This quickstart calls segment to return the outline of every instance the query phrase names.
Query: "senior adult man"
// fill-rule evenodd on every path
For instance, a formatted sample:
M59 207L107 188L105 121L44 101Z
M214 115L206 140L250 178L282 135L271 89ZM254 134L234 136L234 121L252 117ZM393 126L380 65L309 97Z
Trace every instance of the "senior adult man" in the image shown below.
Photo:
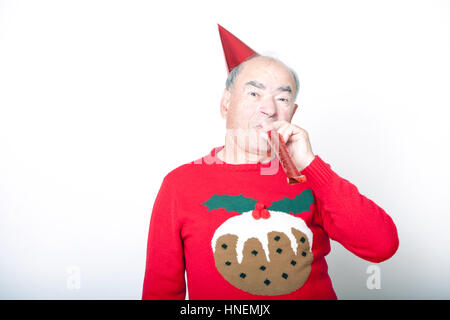
M399 243L396 228L392 220L381 207L360 193L356 187L333 171L330 165L313 153L307 131L290 122L298 107L294 100L299 90L296 73L276 58L258 55L219 25L229 70L229 74L220 104L220 113L226 121L225 145L211 150L206 156L172 170L164 179L153 207L147 247L147 260L142 295L142 299L186 299L185 270L188 278L189 299L336 299L325 258L330 251L330 238L339 242L354 254L368 261L380 262L389 258L396 252ZM271 130L278 132L283 138L297 168L307 179L306 183L289 184L266 134ZM240 51L230 58L230 47L225 47L224 35L238 46L244 47L244 55L239 56Z

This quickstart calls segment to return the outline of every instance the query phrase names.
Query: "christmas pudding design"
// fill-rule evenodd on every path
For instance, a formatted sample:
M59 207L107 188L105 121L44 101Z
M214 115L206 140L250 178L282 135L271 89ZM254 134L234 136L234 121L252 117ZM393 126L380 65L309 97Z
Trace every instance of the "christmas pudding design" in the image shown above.
M309 210L309 205L315 202L311 190L307 189L294 199L284 198L279 201L272 202L271 206L267 208L264 204L242 196L215 195L204 203L210 210L218 208L225 208L229 211L236 211L242 214L230 218L220 225L216 230L211 241L211 245L217 270L232 285L242 290L253 294L269 296L287 294L301 288L309 276L313 259L312 247L313 243L313 235L304 220L294 215Z

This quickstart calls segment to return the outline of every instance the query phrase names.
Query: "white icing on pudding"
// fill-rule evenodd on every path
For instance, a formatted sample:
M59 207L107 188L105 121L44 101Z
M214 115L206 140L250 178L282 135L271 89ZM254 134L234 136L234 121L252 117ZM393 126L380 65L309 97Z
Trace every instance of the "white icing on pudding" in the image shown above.
M268 235L271 232L282 232L289 238L291 247L296 254L298 244L290 228L294 228L304 233L308 239L311 252L313 235L311 231L307 226L303 219L288 214L288 213L276 211L269 211L271 216L267 219L262 218L258 219L253 218L252 214L252 210L230 218L217 228L211 242L213 252L215 252L216 244L218 238L226 234L236 235L238 239L236 248L238 264L242 262L244 245L247 240L251 238L257 238L262 245L268 262L270 262L268 244L269 240Z

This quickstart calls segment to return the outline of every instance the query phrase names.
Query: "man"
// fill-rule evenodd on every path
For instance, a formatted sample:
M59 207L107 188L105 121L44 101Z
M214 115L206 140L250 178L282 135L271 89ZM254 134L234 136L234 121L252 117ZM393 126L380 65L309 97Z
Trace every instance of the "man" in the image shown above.
M337 299L329 276L325 257L330 251L330 238L337 241L356 255L371 262L381 262L391 257L397 250L399 243L396 228L391 218L375 203L359 193L356 187L333 171L312 149L307 131L290 122L299 105L294 103L299 88L295 72L276 59L259 55L219 25L229 72L220 107L221 115L226 121L225 145L214 149L206 156L177 168L166 175L154 204L149 232L142 299L185 299L185 270L188 278L189 299ZM267 134L270 130L281 134L296 167L307 179L305 183L289 184Z

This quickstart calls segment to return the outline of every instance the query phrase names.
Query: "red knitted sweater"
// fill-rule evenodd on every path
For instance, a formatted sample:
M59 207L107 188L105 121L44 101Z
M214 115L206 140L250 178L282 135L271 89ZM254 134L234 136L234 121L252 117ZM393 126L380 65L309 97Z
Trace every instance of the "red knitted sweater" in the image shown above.
M224 146L214 149L205 157L179 167L167 174L163 181L152 210L147 247L147 256L143 287L142 299L186 299L185 270L187 274L189 299L221 299L226 300L251 299L337 299L329 275L325 257L330 251L330 238L338 242L360 258L373 262L381 262L391 257L397 250L399 242L396 228L392 220L381 207L360 193L354 185L337 174L318 155L301 173L307 177L307 183L289 185L277 159L267 163L233 165L222 162L215 154Z

